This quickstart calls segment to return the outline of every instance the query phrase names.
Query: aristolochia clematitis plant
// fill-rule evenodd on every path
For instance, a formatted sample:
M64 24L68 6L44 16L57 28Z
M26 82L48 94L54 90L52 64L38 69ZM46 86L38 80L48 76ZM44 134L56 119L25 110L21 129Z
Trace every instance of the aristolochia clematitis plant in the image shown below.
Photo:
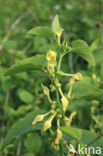
M83 78L82 74L81 73L71 74L65 73L62 71L61 70L61 65L63 56L67 54L71 49L69 48L67 43L64 38L63 42L61 42L61 38L63 30L59 25L59 23L57 15L54 19L53 24L53 28L55 35L56 33L55 39L57 46L57 51L52 50L48 50L46 56L47 66L43 69L44 71L47 75L51 82L52 83L48 86L41 84L43 91L44 95L47 97L49 102L51 106L51 110L45 114L41 115L37 115L33 122L31 123L34 125L39 122L41 122L45 117L49 117L48 118L44 123L44 125L42 129L42 132L44 132L48 130L50 131L51 137L48 139L52 142L51 145L57 150L59 150L59 146L60 140L65 144L68 149L68 145L65 142L62 137L62 133L60 129L61 123L62 119L63 120L65 125L68 126L71 124L73 118L77 113L76 111L74 112L68 117L65 115L67 108L69 104L69 101L71 97L72 87L76 80L82 80ZM62 86L59 79L60 79L61 76L65 76L69 78L70 88L66 95L65 96L62 90ZM53 124L52 126L52 122L55 117L57 125L56 128L55 132L53 127L53 129L52 130ZM54 91L56 96L51 98L51 95L54 94ZM58 21L57 24L57 26L54 26L55 21Z

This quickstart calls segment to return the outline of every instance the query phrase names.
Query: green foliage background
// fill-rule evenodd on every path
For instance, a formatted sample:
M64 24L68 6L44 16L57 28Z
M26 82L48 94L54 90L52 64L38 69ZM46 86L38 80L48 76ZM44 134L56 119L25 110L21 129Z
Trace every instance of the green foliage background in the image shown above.
M45 54L49 48L54 48L47 39L40 37L31 38L27 36L27 32L32 28L38 26L50 26L55 15L58 14L59 16L61 26L64 28L64 37L68 40L70 45L73 40L78 39L82 39L86 41L90 46L90 48L93 53L95 59L96 65L95 67L91 67L88 63L79 56L74 54L67 55L63 60L62 68L65 72L72 73L80 72L84 75L85 79L84 78L85 85L81 82L77 82L73 89L72 98L70 105L68 109L69 113L78 110L78 114L77 118L73 121L72 126L84 129L89 130L93 133L103 132L103 35L103 0L69 0L65 1L61 0L43 0L31 0L27 1L23 0L22 1L14 0L0 0L0 143L2 143L9 130L15 123L18 119L23 118L30 113L30 121L34 118L35 114L31 113L32 111L39 112L44 112L44 110L49 110L48 100L43 96L41 85L41 82L45 82L49 85L49 82L45 75L39 71L36 71L24 73L19 73L15 75L11 76L4 76L4 72L10 67L14 64L19 62L19 61L34 55L37 54ZM0 155L5 156L13 156L15 155L20 156L47 156L49 155L60 156L60 153L56 151L52 148L48 142L47 137L48 133L43 136L41 135L39 130L41 125L37 126L34 132L35 127L31 127L27 123L27 127L23 127L25 131L25 135L22 131L12 138L17 137L17 139L15 139L7 145L3 152L0 153ZM67 91L69 87L68 83L66 87ZM67 82L67 80L63 79L63 82ZM24 123L19 123L23 126ZM96 102L93 103L94 99ZM28 123L26 120L25 118L25 122ZM30 130L29 134L27 132ZM91 137L93 134L89 136Z

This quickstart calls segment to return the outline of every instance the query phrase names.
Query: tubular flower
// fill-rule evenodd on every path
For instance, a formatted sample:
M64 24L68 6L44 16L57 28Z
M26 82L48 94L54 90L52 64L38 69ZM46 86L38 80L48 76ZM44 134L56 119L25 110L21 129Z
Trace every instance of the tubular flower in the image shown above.
M54 92L56 89L54 85L52 83L50 86L51 92Z
M49 102L52 103L52 101L49 94L49 88L47 87L42 84L41 84L43 91L44 95L48 97Z
M73 76L70 80L70 87L72 87L73 86L75 82L75 78Z
M81 73L77 73L76 75L75 73L75 79L78 80L83 80L83 77Z
M35 124L42 121L45 117L46 116L51 112L48 112L48 113L41 115L37 115L33 122L32 121L32 125L36 125Z
M75 78L73 76L70 80L70 89L67 95L67 98L70 99L72 90L72 88L75 82Z
M48 120L44 123L43 130L44 131L49 130L47 129L51 128L52 124L52 121L56 114L57 113L55 113L51 115Z
M44 95L48 97L49 95L49 91L48 87L47 87L42 84L41 84L43 91Z
M56 34L58 37L59 38L60 38L64 29L60 28L59 28L56 33Z
M64 95L61 99L63 107L63 111L65 112L69 103L66 97Z
M77 114L76 110L75 112L71 113L70 117L68 119L65 115L64 120L64 121L67 127L68 126L71 124L73 117Z
M57 66L56 65L56 52L51 50L48 50L46 57L46 58L48 62L48 66L53 67Z
M57 136L55 140L55 144L58 145L60 140L62 137L62 133L58 127L57 132Z
M54 149L58 151L59 149L59 145L56 145L54 141L51 145L53 145L51 146L55 148Z

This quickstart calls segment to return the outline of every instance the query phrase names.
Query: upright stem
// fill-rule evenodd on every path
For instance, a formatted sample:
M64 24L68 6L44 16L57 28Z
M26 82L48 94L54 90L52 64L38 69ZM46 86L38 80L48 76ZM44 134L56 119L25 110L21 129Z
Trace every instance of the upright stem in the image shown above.
M59 94L58 89L57 87L56 92L57 101L59 104Z
M64 151L63 153L61 142L60 145L60 152L61 156L64 156Z
M62 56L60 56L59 61L57 72L61 71L60 70L61 62L62 60Z

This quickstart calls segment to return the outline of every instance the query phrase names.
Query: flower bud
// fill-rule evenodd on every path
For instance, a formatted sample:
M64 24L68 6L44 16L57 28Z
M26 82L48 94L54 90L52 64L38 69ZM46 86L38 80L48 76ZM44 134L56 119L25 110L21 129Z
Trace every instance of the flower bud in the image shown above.
M60 28L59 28L56 33L56 34L58 37L59 38L60 38L64 29Z
M57 116L60 120L62 118L62 114L58 114Z
M48 66L53 67L57 66L56 65L56 52L51 50L50 49L47 53L46 58L48 62Z
M56 88L55 87L52 83L50 86L51 90L51 92L54 92Z
M74 113L73 111L68 119L65 115L64 120L64 121L67 127L68 126L71 124L73 117L77 114L76 110Z
M48 97L49 95L49 88L45 86L42 84L41 84L43 91L44 95Z
M45 117L46 116L51 112L48 112L48 113L41 115L37 115L33 122L32 121L32 125L36 125L35 124L42 121Z
M62 137L62 133L60 129L58 127L57 132L57 136L55 140L55 144L58 145L60 140Z
M69 103L66 97L64 95L61 99L63 107L63 111L65 112Z
M74 77L73 76L70 80L70 86L73 86L75 81Z
M47 129L51 128L52 123L51 125L51 123L56 114L54 111L54 114L51 115L48 120L44 123L43 130L44 131L49 130Z
M51 129L51 120L47 120L44 125L43 127L43 131L45 131L49 129L50 127Z
M59 145L56 145L54 141L51 145L53 145L51 146L55 148L54 149L58 151L59 149Z
M75 73L75 79L78 80L83 80L83 77L81 73L77 73L76 75Z

